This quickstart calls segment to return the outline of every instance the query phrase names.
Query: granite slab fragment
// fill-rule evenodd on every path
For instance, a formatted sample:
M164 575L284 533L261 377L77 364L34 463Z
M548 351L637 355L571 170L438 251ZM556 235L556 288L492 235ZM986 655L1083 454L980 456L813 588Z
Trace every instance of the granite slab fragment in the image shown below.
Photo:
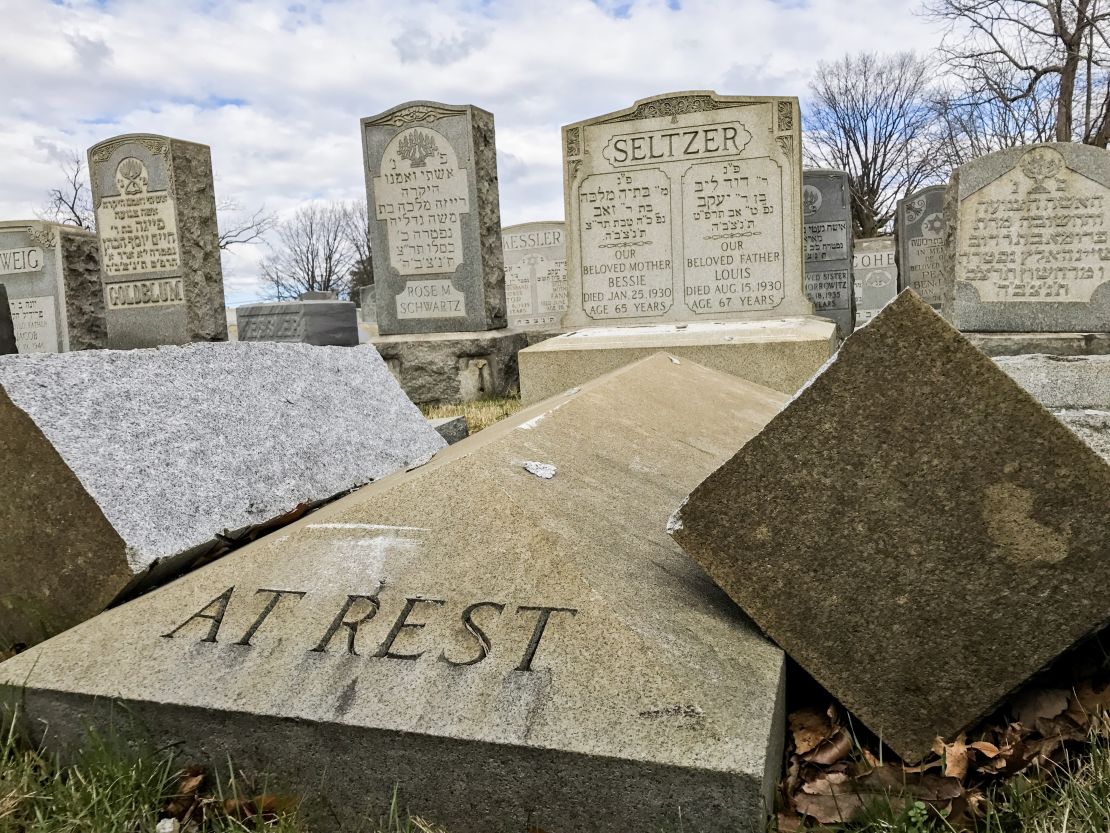
M995 358L995 363L1005 372L1047 408L1075 410L1090 409L1110 410L1110 356L1077 356L1027 355Z
M355 346L359 343L358 318L355 304L350 301L340 301L327 298L303 297L307 295L318 296L335 295L329 292L303 293L299 301L255 304L241 306L236 309L238 341L268 341L297 342L321 346Z
M304 813L313 829L357 829L387 812L396 789L400 805L453 833L518 833L529 826L564 833L682 830L763 833L780 769L784 731L783 657L665 533L672 505L779 411L786 396L661 353L512 417L446 449L426 466L386 478L163 588L122 605L0 665L0 700L20 702L30 726L47 726L47 749L76 750L89 725L135 742L174 743L182 756L219 767L230 757L237 769L305 797Z
M0 469L6 473L0 481L0 643L31 644L96 614L121 594L165 579L222 546L220 539L275 520L301 505L314 505L398 469L422 463L445 444L398 387L378 355L371 348L319 348L306 345L239 342L129 351L95 351L0 358Z
M1100 590L1110 578L1110 465L908 289L844 344L835 357L766 428L693 492L671 522L678 542L780 646L906 761L915 762L930 750L935 735L951 738L997 707L1016 688L1074 644L1110 620L1110 599Z
M469 434L468 420L464 414L459 416L439 418L429 420L432 426L449 445L453 444L467 438Z

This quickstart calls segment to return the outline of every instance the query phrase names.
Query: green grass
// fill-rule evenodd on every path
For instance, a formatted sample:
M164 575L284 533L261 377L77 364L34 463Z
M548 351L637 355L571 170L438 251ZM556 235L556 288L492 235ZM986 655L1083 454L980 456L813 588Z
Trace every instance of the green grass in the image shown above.
M463 415L467 417L470 434L475 433L511 415L521 408L520 397L506 397L504 398L492 398L457 404L423 405L419 406L426 417L432 419Z

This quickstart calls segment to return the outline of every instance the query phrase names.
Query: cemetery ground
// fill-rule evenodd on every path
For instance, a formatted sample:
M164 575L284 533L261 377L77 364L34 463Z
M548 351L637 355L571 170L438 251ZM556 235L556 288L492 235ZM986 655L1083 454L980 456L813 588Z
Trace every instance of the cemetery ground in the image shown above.
M470 433L475 433L511 415L521 408L520 396L509 396L475 400L467 403L451 404L420 405L421 410L428 419L435 419L453 417L461 415L466 417Z

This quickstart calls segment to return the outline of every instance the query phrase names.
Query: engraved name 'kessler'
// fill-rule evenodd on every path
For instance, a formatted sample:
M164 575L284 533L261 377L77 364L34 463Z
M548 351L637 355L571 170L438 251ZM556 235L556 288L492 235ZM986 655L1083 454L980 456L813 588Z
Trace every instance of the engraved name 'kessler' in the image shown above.
M511 655L514 671L531 672L545 635L557 618L575 617L578 612L575 608L535 605L511 606L499 601L479 601L465 605L454 617L454 622L465 631L469 652L458 646L398 645L403 636L412 636L446 615L439 610L449 606L447 600L399 593L396 599L382 599L384 584L380 582L370 593L350 593L338 607L328 626L305 642L306 653L358 656L368 659L419 660L441 663L455 667L473 666L500 652L496 650L491 634L498 623L510 618L532 625L527 645ZM301 604L310 594L305 591L258 588L253 594L240 592L237 598L259 596L266 599L261 611L241 634L227 635L223 627L224 619L235 592L232 585L162 637L166 639L188 638L203 643L226 643L249 648L275 610L287 599L286 605ZM368 625L384 613L393 619L388 630L370 638ZM400 609L385 613L382 607Z
M604 158L614 166L641 164L739 155L751 140L752 135L739 121L721 124L699 126L682 129L668 129L616 135L611 138L603 151Z

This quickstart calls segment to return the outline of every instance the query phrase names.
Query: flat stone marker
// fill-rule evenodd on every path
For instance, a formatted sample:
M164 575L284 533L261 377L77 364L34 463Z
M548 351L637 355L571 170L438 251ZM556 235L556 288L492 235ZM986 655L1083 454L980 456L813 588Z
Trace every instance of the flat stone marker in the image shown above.
M225 559L105 614L0 665L3 698L23 701L27 719L48 722L50 748L84 739L86 722L103 730L127 712L119 729L175 739L183 754L219 765L229 753L237 769L267 772L310 802L305 812L331 829L381 816L397 788L401 805L454 833L518 833L528 825L565 833L679 830L761 832L780 769L783 737L783 658L668 536L664 526L673 505L778 411L787 397L661 354L495 425L447 449L420 469L378 482Z
M109 347L119 349L228 339L210 149L204 145L150 134L134 134L111 138L88 149L93 199L101 252Z
M457 106L416 100L361 120L379 329L380 335L483 331L505 327L506 318L493 114L471 105Z
M567 229L568 309L563 326L763 318L813 314L813 306L804 295L801 209L800 123L797 98L721 96L709 91L689 91L639 100L633 107L562 127Z
M421 462L445 444L398 387L372 348L320 348L296 344L234 343L129 351L91 351L58 355L13 356L0 359L0 523L0 646L38 641L97 614L122 593L153 585L221 549L220 536L235 538L304 504L318 503L397 469Z
M18 353L18 349L15 334L12 318L8 302L6 288L0 283L0 355L8 355Z
M815 313L835 321L842 338L854 331L855 309L852 276L852 246L853 242L850 194L847 172L831 170L808 170L803 173L802 205L805 261L805 293L814 306Z
M959 167L953 174L946 198L946 267L954 276L954 294L945 315L960 330L992 332L1110 332L1110 277L1105 266L1110 257L1110 152L1086 144L1050 143L1000 150Z
M914 294L907 290L843 345L836 358L758 435L692 493L671 522L677 540L768 635L903 758L914 763L928 752L936 734L949 739L989 713L1030 676L1110 619L1110 599L1102 590L1110 579L1110 466Z
M0 284L6 288L20 353L60 352L106 347L107 330L96 235L92 232L65 225L33 220L0 222Z
M890 301L898 294L898 273L894 237L880 237L854 241L853 269L856 312L855 326L860 327L867 323Z
M356 346L359 342L357 311L354 302L312 298L297 301L244 305L236 309L238 341L264 341L299 342L319 346Z
M502 228L502 239L505 268L506 296L509 326L517 329L532 330L560 330L567 305L565 226L564 222L534 222Z
M944 254L944 199L946 185L926 187L897 202L896 233L898 252L899 289L910 288L935 309L940 311L946 296L950 296L953 290L951 272L946 270Z

